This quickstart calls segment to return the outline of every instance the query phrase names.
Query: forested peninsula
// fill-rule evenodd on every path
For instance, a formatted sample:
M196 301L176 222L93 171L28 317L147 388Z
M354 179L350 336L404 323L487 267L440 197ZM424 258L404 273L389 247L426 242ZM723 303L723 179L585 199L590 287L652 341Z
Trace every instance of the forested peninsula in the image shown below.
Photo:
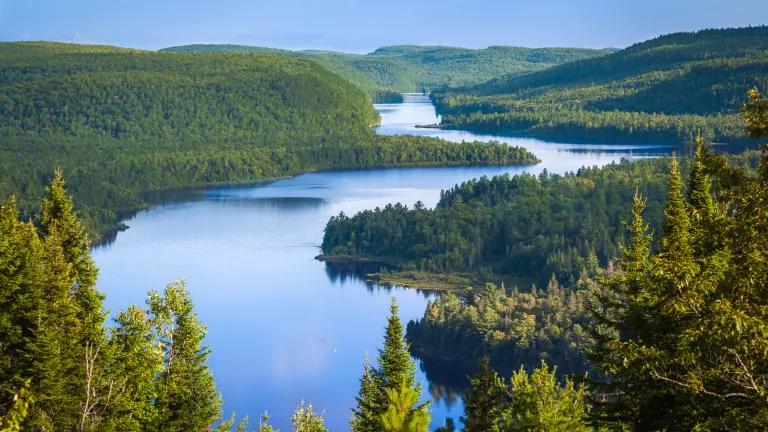
M81 208L80 213L91 233L97 236L118 228L119 219L147 205L146 192L226 183L262 181L307 171L341 168L534 163L537 159L525 150L498 144L472 143L455 144L438 139L377 135L369 128L378 122L378 115L364 92L316 63L279 54L163 53L99 46L33 42L0 44L0 196L16 195L23 215L30 217L37 208L43 185L57 167L66 171L70 189Z

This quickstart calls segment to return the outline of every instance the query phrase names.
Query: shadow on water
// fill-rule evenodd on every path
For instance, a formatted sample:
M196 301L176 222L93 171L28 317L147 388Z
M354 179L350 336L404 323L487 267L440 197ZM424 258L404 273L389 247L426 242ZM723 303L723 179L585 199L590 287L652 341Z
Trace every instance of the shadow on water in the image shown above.
M383 263L373 262L333 262L325 261L325 272L329 280L335 284L344 283L348 281L353 281L364 284L367 290L372 293L377 292L392 292L395 287L389 284L378 283L370 280L369 275L385 270L393 270L393 267ZM428 299L439 295L439 292L433 290L411 289Z

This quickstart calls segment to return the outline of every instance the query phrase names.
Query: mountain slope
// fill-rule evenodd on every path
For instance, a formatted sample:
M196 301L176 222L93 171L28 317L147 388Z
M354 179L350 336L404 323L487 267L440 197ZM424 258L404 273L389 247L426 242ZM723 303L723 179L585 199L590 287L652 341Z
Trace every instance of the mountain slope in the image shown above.
M510 75L475 86L448 90L435 96L445 125L495 131L525 132L547 136L605 140L622 139L688 141L700 130L710 139L732 141L742 139L743 125L736 114L749 88L756 86L763 89L768 87L768 26L671 34L653 39L605 56L572 62L523 76Z
M145 206L145 192L226 182L256 181L317 169L443 164L514 163L534 159L529 153L499 145L453 144L437 139L377 136L369 127L379 119L364 92L316 63L273 53L254 54L246 56L228 53L161 53L100 46L88 46L53 43L1 43L0 48L0 198L15 193L27 214L35 209L41 188L56 168L63 168L84 216L95 231L103 232L114 226L121 215Z
M371 53L364 55L325 51L281 51L289 55L312 60L341 75L373 95L378 93L420 91L446 86L474 85L507 74L523 74L545 69L549 67L571 61L603 55L613 51L609 49L601 50L570 48L528 48L497 46L481 49L473 49L438 46L420 46L404 45L379 48ZM185 52L236 52L240 53L272 51L268 48L232 45L189 45L169 48L160 51Z

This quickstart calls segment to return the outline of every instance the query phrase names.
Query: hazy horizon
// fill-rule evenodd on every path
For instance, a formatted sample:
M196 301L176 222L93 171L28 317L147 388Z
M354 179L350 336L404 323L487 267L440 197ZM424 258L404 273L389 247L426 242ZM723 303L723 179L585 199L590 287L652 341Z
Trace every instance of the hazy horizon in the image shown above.
M756 26L768 24L768 2L756 0L717 1L713 0L646 1L641 4L622 4L609 0L551 1L545 3L526 0L512 2L485 0L471 2L456 0L409 2L401 0L373 4L350 0L329 0L320 4L306 0L290 0L256 3L245 0L233 0L224 7L210 0L194 1L169 0L158 4L145 0L118 0L107 3L91 0L60 2L53 0L28 0L24 2L0 0L0 41L38 40L111 45L142 49L156 49L189 44L235 44L294 50L325 50L366 53L383 46L400 45L434 45L480 48L497 45L538 48L547 47L620 48L664 34L713 28Z

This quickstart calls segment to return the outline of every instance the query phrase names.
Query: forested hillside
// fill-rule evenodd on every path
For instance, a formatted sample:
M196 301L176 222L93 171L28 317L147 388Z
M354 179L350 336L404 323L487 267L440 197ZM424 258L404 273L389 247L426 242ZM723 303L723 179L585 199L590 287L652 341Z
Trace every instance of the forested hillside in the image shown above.
M315 63L276 54L239 55L228 53L160 53L107 47L49 43L1 43L0 56L0 196L17 195L22 211L29 216L37 205L42 185L57 167L66 170L69 185L91 230L100 233L115 227L120 215L146 205L143 192L227 182L256 181L318 169L418 165L465 165L489 163L529 163L535 160L529 153L497 144L454 144L436 139L377 136L369 127L379 119L364 92Z
M576 61L524 76L511 75L478 85L439 92L435 98L445 126L497 132L522 132L541 136L565 139L691 142L700 131L707 139L717 141L740 141L745 139L744 124L738 112L747 90L753 87L768 89L768 26L671 34L640 43L609 55Z
M407 46L383 47L365 55L326 51L280 51L295 57L310 59L335 72L362 88L368 93L382 100L386 97L397 97L398 92L428 91L437 87L473 85L505 75L519 75L541 70L567 62L603 55L614 51L610 49L599 50L571 48L526 48L502 46L494 46L484 49L473 49L437 46ZM162 51L187 52L273 52L278 50L267 48L236 45L188 45L168 48Z

